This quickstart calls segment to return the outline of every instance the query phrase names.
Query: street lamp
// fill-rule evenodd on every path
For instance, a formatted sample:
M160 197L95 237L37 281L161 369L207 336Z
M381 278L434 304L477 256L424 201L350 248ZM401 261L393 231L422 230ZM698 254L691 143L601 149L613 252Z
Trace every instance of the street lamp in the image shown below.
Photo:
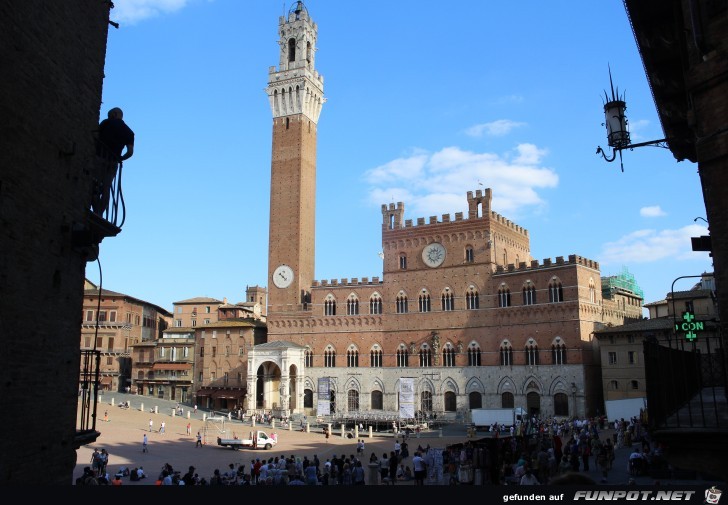
M612 154L609 158L599 145L595 154L601 154L608 163L614 160L619 153L621 171L624 172L622 160L622 150L651 145L668 149L667 139L663 139L634 144L631 144L630 135L628 128L628 121L626 115L626 103L624 94L620 95L618 88L615 90L613 83L610 68L609 73L611 93L611 98L605 90L605 101L604 105L605 123L607 130L608 145L612 148Z

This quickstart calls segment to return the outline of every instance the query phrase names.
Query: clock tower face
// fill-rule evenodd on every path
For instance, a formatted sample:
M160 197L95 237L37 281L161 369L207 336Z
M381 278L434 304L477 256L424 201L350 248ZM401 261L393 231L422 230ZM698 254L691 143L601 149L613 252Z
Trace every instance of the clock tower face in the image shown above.
M438 243L434 243L426 245L422 252L422 258L425 264L430 267L434 268L440 266L444 262L446 255L446 249L442 244Z
M279 265L275 270L273 274L273 282L275 286L282 289L286 288L292 284L294 277L294 273L291 267L287 265Z

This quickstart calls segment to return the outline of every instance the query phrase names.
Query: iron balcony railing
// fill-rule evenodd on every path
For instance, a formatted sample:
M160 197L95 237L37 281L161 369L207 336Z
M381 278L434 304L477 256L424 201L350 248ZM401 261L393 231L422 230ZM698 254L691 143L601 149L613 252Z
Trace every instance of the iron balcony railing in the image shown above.
M76 430L76 446L78 447L92 443L97 439L100 434L96 429L98 398L98 394L100 382L100 368L99 370L101 352L96 350L81 350L81 374L79 388L79 407L78 424Z
M683 338L664 338L660 341L654 338L644 341L644 353L647 397L648 423L652 429L698 428L728 430L728 405L726 401L726 369L722 339L717 334L706 336L702 335L691 342Z

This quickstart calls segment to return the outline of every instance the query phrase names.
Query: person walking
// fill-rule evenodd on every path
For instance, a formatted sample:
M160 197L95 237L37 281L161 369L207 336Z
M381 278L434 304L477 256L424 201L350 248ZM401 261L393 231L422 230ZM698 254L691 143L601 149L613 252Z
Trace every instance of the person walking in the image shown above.
M198 430L196 437L196 447L201 447L202 445L202 437L200 431Z
M186 433L187 435L191 435L191 423L188 422L186 428Z
M148 439L146 433L143 436L143 445L142 452L144 453L148 453Z
M153 420L151 417L149 420L149 432L152 432L153 430Z
M160 425L159 432L159 433L164 434L165 432L165 423L163 420Z

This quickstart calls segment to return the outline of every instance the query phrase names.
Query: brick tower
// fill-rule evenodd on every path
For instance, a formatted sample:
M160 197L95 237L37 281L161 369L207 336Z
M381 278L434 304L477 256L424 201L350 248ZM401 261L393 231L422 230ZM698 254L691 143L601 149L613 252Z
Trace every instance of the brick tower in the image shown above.
M315 195L317 123L323 103L323 78L315 70L317 26L311 19L303 3L299 0L291 7L286 18L279 17L279 68L270 67L267 91L273 116L268 270L269 290L268 296L269 314L284 311L297 310L310 298L310 287L314 277L315 233Z

